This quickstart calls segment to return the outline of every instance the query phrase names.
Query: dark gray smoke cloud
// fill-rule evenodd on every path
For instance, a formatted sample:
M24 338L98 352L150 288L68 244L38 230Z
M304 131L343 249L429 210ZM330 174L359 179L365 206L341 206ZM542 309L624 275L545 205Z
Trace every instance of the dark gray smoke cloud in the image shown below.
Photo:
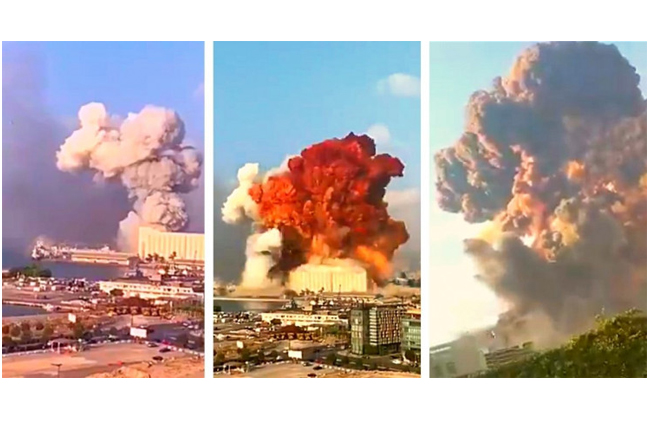
M597 313L616 313L631 307L646 308L647 288L647 103L639 87L640 78L636 70L615 46L592 42L554 42L534 45L522 52L507 75L495 79L492 90L474 92L467 104L465 132L454 145L436 154L438 202L443 210L462 214L469 223L493 220L492 236L466 241L466 249L478 265L480 278L501 298L509 301L513 308L500 322L501 331L511 334L510 344L524 338L549 343L588 328Z
M501 331L509 335L512 343L534 340L543 345L562 340L574 333L586 330L591 326L595 315L619 312L631 307L644 308L646 303L645 291L639 289L639 281L645 281L645 269L640 269L624 255L628 244L622 227L614 218L594 205L582 203L576 200L567 200L561 204L557 211L566 229L575 231L576 241L560 249L556 260L549 262L511 233L504 235L494 247L482 239L465 240L466 251L474 258L479 270L479 279L493 289L499 297L510 302L514 307L499 323Z
M44 93L47 84L40 72L45 68L39 58L30 54L4 50L3 55L3 116L2 171L3 253L13 257L22 256L29 250L36 237L43 235L53 240L92 243L114 243L119 222L130 208L127 198L119 186L94 183L90 175L71 176L58 170L56 166L56 152L60 144L74 127L63 119L55 117L47 108Z

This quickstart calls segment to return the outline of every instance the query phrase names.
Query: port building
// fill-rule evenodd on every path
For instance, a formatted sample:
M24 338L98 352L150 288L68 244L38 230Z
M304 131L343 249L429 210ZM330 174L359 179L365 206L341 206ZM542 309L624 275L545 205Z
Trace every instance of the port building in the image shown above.
M322 264L305 264L291 271L289 275L289 285L290 289L298 293L308 290L315 293L366 293L372 291L374 286L365 269L360 266L345 266Z
M148 256L152 256L156 255L168 259L173 256L175 260L184 261L204 261L204 234L200 233L165 232L149 227L140 227L138 235L138 254L141 259L145 259Z
M113 280L99 282L99 288L104 292L109 294L115 290L119 290L124 297L139 297L145 299L158 299L162 298L169 299L203 299L203 286L200 284L184 282L160 282L154 281L144 278L121 278Z
M270 324L274 320L279 320L282 326L294 325L299 327L316 326L347 325L347 320L336 313L327 311L315 312L300 310L280 310L282 311L268 312L261 313L261 320Z

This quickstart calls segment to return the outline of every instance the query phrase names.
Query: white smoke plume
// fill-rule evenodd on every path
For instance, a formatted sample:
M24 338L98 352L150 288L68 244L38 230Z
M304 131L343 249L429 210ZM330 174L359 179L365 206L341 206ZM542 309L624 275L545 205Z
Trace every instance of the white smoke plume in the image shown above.
M247 163L238 170L237 176L239 184L227 198L222 207L222 215L223 221L229 224L235 224L241 222L246 216L254 221L258 221L259 217L258 209L258 205L253 201L248 192L255 182L259 173L259 164L253 163Z
M241 286L245 288L258 289L266 289L278 286L279 282L269 276L269 272L276 263L282 244L282 234L277 228L260 233L256 231L248 237L246 244L246 261L242 277ZM260 177L259 164L253 163L247 163L238 170L238 185L227 198L222 207L222 220L228 224L238 224L246 218L252 220L254 227L259 220L258 206L249 195L249 190Z
M120 224L118 236L118 248L132 252L137 246L137 228L142 225L150 226L162 231L179 231L187 226L189 219L184 201L180 194L189 192L198 186L202 165L202 157L198 151L184 142L185 128L183 122L176 112L162 107L146 106L137 114L131 113L123 121L114 116L110 116L102 103L88 103L79 110L80 127L67 138L57 153L57 169L67 172L94 171L98 179L120 180L133 203L133 209Z
M262 233L255 233L250 236L247 241L246 252L246 263L242 277L241 286L245 288L264 289L278 286L281 283L269 276L270 269L275 265L282 246L282 237L281 232L277 229L271 229Z

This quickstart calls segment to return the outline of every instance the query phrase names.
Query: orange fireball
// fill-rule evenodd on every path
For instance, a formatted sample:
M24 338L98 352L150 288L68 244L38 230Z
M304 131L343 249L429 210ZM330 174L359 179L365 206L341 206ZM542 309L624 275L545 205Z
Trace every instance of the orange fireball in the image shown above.
M286 271L311 260L333 258L353 258L363 263L374 280L379 282L389 276L391 260L397 248L408 240L408 233L404 224L390 218L384 197L391 178L403 176L404 166L400 160L387 154L376 155L375 141L365 135L358 136L351 133L343 139L332 139L312 145L302 151L300 155L289 159L287 171L269 177L264 183L254 185L249 191L249 195L258 205L263 226L267 229L278 228L283 234L283 250L279 268Z

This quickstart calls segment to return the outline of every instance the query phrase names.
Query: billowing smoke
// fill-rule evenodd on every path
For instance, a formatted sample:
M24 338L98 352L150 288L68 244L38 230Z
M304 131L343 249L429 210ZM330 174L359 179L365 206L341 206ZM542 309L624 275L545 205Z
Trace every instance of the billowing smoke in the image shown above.
M89 174L81 174L83 182L58 170L53 162L57 148L72 128L66 118L58 117L48 110L45 94L46 82L41 72L45 69L40 57L10 44L3 44L2 102L3 106L2 129L2 228L3 266L15 266L23 264L37 237L44 236L54 241L78 242L101 245L113 239L118 228L117 221L124 216L130 207L125 195L118 185L104 185L92 182ZM98 225L97 221L108 221Z
M502 321L503 331L525 338L548 340L580 331L590 325L595 314L616 312L629 307L646 308L646 222L647 136L646 102L639 88L640 77L615 46L592 42L560 42L533 45L518 57L509 75L495 79L492 90L473 93L467 106L465 132L454 145L436 153L438 203L445 211L462 213L468 222L494 221L482 238L466 241L466 250L478 264L479 278L513 306Z
M95 172L98 179L119 180L127 190L129 199L133 202L133 209L119 224L118 245L122 250L133 251L137 248L137 229L141 226L149 226L164 231L181 231L187 226L189 219L185 203L181 194L189 192L198 186L201 173L202 161L200 153L184 141L185 131L184 123L173 110L148 105L136 114L131 113L123 120L109 115L102 103L90 103L80 108L79 115L80 127L67 138L56 154L58 170L69 172L90 171Z
M252 221L254 233L248 238L246 252L247 258L242 286L260 288L281 283L289 271L305 263L330 262L337 260L351 259L363 265L375 281L382 282L391 273L391 261L396 250L409 239L404 223L390 218L385 200L386 189L392 177L402 177L404 168L400 160L386 154L377 155L373 140L367 136L351 134L342 139L332 139L307 147L300 155L289 158L279 167L262 176L257 164L247 164L238 171L239 184L224 203L222 210L223 221L233 224L246 220Z

